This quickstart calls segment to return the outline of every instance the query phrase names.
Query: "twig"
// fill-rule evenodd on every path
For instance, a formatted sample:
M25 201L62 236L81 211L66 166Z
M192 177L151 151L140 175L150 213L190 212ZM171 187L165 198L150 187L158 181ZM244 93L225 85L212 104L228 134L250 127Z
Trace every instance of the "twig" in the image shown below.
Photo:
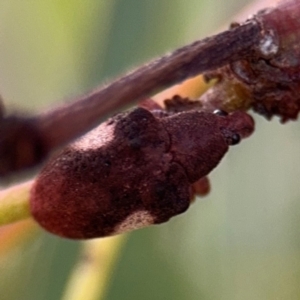
M60 145L70 139L72 139L92 128L112 113L123 108L128 105L132 104L154 92L161 89L177 83L201 73L206 70L210 70L221 66L246 56L250 48L260 40L260 26L254 22L249 22L236 28L194 43L179 49L150 63L115 81L109 85L86 96L76 101L58 108L39 117L39 122L42 134L47 139L47 147L51 149ZM71 122L72 126L65 126Z
M5 176L11 172L21 170L35 165L44 159L51 151L88 131L101 122L109 115L159 90L180 82L204 71L216 68L245 57L253 45L257 44L261 38L261 28L257 22L251 21L240 26L181 48L154 61L113 82L107 86L75 101L34 117L30 118L9 117L3 120L0 129L0 175ZM19 149L27 149L20 153Z

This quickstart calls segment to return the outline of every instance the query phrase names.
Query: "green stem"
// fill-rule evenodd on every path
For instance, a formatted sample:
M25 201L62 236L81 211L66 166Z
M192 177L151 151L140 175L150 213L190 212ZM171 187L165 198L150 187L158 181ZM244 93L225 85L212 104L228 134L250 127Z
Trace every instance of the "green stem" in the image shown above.
M120 235L118 236L101 239L86 241L83 244L82 254L71 276L62 300L79 300L83 299L88 300L103 300L109 284L113 269L115 265L120 252L121 248L125 241L125 235Z
M18 221L28 218L31 216L29 208L29 201L30 189L32 185L33 181L28 181L28 182L20 184L4 190L0 192L0 226L6 225Z

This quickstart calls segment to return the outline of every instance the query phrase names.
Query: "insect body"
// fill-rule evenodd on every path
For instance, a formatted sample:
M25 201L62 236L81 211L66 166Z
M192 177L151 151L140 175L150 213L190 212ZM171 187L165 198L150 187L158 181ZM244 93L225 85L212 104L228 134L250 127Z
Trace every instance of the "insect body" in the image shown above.
M137 108L128 112L122 113L110 119L66 148L46 165L38 177L32 190L30 204L33 215L40 225L49 231L64 237L80 239L108 236L151 225L165 222L175 215L182 213L188 208L191 201L191 185L208 174L217 165L228 149L228 145L236 143L238 137L246 137L252 133L254 125L252 118L244 112L235 112L226 116L192 110L159 117L145 108Z

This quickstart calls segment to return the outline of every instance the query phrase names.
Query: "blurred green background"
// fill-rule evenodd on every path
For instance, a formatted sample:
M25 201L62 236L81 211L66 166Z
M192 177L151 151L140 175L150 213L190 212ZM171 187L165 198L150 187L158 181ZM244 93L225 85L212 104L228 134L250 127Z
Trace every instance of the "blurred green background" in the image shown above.
M155 226L132 233L122 253L109 288L107 299L231 300L300 299L300 160L300 148L299 123L291 122L283 126L275 118L271 123L257 116L257 130L252 138L233 148L217 169L211 174L212 190L210 196L197 201L188 212L161 226ZM94 87L156 56L212 33L223 24L228 24L233 21L232 16L249 1L188 0L182 1L148 0L111 0L107 1L95 0L44 0L0 0L0 91L8 106L13 110L37 111L54 103L69 99ZM0 300L55 300L60 299L70 271L76 260L80 243L61 239L47 234L41 231L21 248L17 248L0 260Z

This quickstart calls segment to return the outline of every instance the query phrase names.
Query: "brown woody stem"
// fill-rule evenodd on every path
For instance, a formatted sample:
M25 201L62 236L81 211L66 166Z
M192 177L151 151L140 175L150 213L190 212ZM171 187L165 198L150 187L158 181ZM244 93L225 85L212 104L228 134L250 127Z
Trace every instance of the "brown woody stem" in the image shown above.
M261 37L260 32L260 27L257 22L248 22L240 26L186 46L181 48L154 61L113 82L107 86L80 98L77 101L61 106L38 117L38 123L47 148L50 150L63 144L91 129L113 113L127 106L135 103L139 100L157 91L180 82L201 73L201 72L219 67L247 56L250 47L258 43Z

